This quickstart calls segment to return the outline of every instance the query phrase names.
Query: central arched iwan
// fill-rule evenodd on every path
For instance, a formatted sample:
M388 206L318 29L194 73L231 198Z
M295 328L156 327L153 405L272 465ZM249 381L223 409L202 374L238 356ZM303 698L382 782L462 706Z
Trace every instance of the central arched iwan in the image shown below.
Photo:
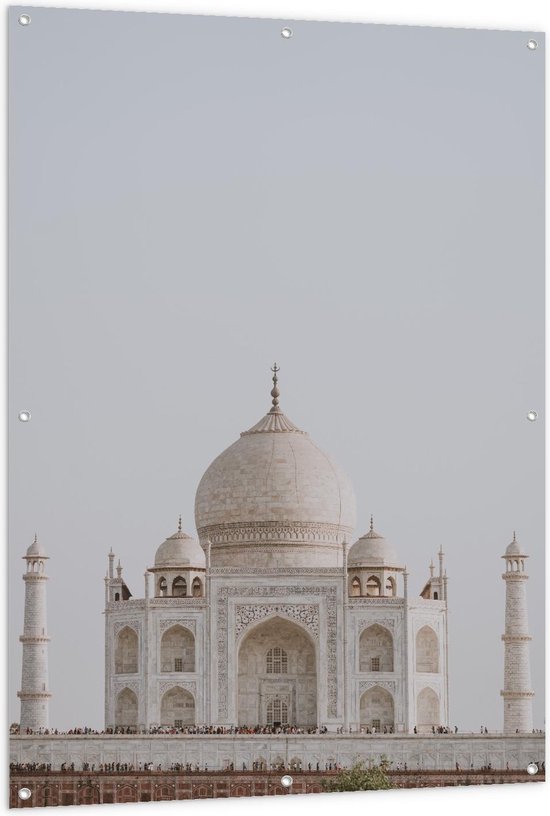
M300 625L280 617L275 617L257 625L243 638L238 655L237 683L238 725L286 725L317 726L317 678L315 646L310 636Z

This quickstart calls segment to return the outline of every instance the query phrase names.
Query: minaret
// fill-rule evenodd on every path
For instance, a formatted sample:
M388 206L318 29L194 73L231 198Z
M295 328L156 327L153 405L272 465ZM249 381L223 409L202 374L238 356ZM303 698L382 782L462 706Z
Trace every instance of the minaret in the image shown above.
M36 535L24 558L27 566L23 579L25 584L24 631L20 638L23 645L22 660L22 678L21 689L18 693L21 703L20 730L23 734L29 729L35 732L49 727L49 700L51 696L48 690L48 643L50 639L47 634L46 615L46 585L45 562L48 558Z
M533 727L532 716L532 700L534 693L531 689L529 650L528 618L526 596L526 583L528 576L525 572L525 560L528 556L522 552L514 532L513 541L509 544L503 557L506 563L506 571L502 576L506 584L505 633L502 637L505 645L504 678L504 688L501 692L504 704L504 734L531 732Z

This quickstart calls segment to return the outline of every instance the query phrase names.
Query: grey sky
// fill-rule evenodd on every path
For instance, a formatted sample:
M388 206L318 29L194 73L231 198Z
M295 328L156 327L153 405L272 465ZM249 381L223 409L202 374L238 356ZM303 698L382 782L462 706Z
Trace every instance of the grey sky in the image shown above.
M269 365L280 363L281 406L349 473L357 491L360 535L373 511L377 528L393 541L419 593L431 559L443 543L449 578L451 719L462 728L502 727L504 592L501 557L514 529L530 556L528 585L536 727L543 727L544 660L543 389L543 34L536 52L526 49L527 33L330 23L292 23L294 37L282 40L279 21L165 15L32 9L32 26L19 27L14 7L10 12L10 292L11 326L10 720L18 720L23 592L21 556L37 530L51 557L49 595L51 718L53 726L103 725L103 577L110 546L121 558L133 596L143 595L143 572L182 511L185 529L193 531L194 491L209 462L269 409ZM32 410L30 424L14 420L21 408ZM525 420L531 407L540 413L536 423Z

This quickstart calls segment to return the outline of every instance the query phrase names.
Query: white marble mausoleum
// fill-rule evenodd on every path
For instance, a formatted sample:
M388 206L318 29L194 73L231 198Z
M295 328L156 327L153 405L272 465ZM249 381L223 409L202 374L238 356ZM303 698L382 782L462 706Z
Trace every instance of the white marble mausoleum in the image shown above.
M341 468L281 411L275 366L271 410L214 460L200 480L195 501L196 539L181 527L161 544L145 574L144 598L133 598L111 551L105 585L105 726L142 731L157 727L286 725L307 729L321 728L388 733L432 732L432 726L448 725L447 580L440 548L438 570L433 565L421 591L412 592L399 552L373 527L355 539L356 507L353 485Z

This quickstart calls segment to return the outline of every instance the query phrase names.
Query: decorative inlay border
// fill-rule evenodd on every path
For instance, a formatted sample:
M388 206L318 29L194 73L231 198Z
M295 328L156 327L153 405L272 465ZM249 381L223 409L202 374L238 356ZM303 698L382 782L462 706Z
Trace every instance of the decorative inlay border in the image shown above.
M131 680L127 681L121 680L116 680L114 686L115 698L122 691L127 688L135 693L139 698L140 686L140 681L136 680Z
M362 694L367 690L374 687L380 687L390 692L394 697L395 695L396 684L395 681L382 681L371 680L367 681L359 681L359 693Z
M312 604L270 604L261 606L251 605L236 605L235 626L237 638L249 627L251 623L261 620L278 613L299 623L309 630L316 640L319 635L319 614L318 605Z
M115 621L113 625L113 631L115 638L122 629L127 627L135 630L137 634L141 633L141 619L134 618L132 619L123 620L119 621Z
M161 634L173 626L180 625L190 630L194 635L196 632L196 619L184 619L174 618L172 619L161 619L159 625L160 632Z
M359 634L365 629L377 624L393 631L395 627L395 620L391 618L363 618L358 620L358 628Z
M196 683L192 681L163 681L159 683L159 699L169 690L173 688L181 688L188 691L192 693L196 700Z
M236 575L240 576L253 575L292 575L296 576L303 575L310 575L336 577L342 580L343 572L343 568L335 567L288 567L282 566L278 568L261 567L257 568L244 566L240 567L211 567L209 572L211 576L220 575Z
M382 596L378 597L356 597L350 596L348 599L348 604L350 607L357 606L382 606L386 605L395 606L404 606L404 598L395 598Z
M220 587L217 594L217 643L218 665L218 717L220 721L226 720L228 711L228 605L229 597L250 597L263 598L294 595L302 596L304 595L325 597L327 605L327 638L326 643L327 665L327 713L329 717L337 717L337 605L336 600L337 590L335 586L322 586L306 587L298 585L269 586L255 585L244 586Z
M241 542L245 543L275 541L280 543L285 541L292 542L326 542L334 544L338 544L353 534L353 529L345 526L328 523L293 521L280 522L276 521L270 522L240 522L209 525L198 529L200 540L209 539L212 545Z

